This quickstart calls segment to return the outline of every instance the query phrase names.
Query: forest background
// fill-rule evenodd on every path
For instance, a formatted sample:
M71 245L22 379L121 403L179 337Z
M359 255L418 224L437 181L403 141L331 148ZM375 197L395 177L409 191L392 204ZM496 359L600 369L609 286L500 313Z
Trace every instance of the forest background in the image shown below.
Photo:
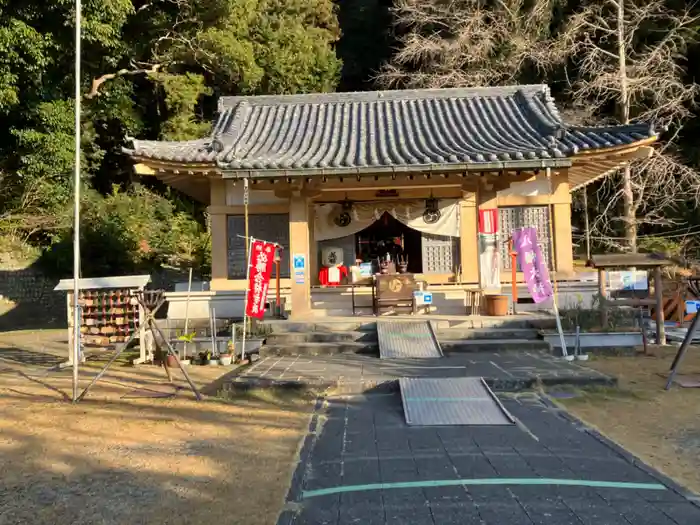
M210 265L206 208L150 178L138 178L121 150L127 137L168 140L197 138L208 134L219 96L410 88L548 83L567 120L584 126L649 120L663 133L658 154L574 193L574 239L579 254L585 255L584 216L589 216L592 252L625 250L662 251L696 260L700 253L700 178L698 80L700 76L700 8L683 1L605 0L573 1L557 0L93 0L83 0L83 44L82 271L85 276L123 274L193 266L205 277ZM47 273L69 276L72 263L72 232L74 0L0 0L0 258L38 260Z

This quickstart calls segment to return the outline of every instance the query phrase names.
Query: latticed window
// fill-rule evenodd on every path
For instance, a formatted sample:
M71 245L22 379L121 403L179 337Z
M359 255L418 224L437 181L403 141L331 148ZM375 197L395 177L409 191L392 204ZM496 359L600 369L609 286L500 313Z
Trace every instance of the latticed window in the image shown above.
M422 247L423 269L423 274L453 274L459 263L459 238L422 233Z
M511 270L511 258L509 255L507 242L511 235L513 230L525 227L536 227L538 243L547 263L548 268L552 270L551 257L551 246L549 222L549 206L515 206L513 207L499 207L499 217L500 247L502 266L503 270ZM518 261L516 270L521 272L520 262Z

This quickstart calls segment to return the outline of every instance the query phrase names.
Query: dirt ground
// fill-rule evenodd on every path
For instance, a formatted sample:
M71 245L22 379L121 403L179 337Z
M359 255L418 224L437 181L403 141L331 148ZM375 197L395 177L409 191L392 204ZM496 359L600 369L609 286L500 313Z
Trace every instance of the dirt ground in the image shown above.
M311 403L303 399L253 398L227 401L208 395L198 404L189 390L169 387L163 370L152 366L131 367L116 365L83 401L75 406L66 400L71 392L71 370L50 371L66 353L65 331L0 333L0 525L73 523L77 524L189 524L244 523L248 525L273 525L284 501L301 438L306 431ZM215 393L223 368L189 367L194 382L209 394ZM95 375L98 365L85 365L81 370L82 387ZM187 387L179 373L174 373L178 386ZM153 397L167 393L172 397Z
M567 409L643 460L696 493L700 495L700 388L682 388L675 384L669 392L664 390L667 375L676 350L653 348L648 356L626 357L598 357L589 361L587 365L602 372L617 376L620 382L620 388L577 392L574 398L559 400ZM700 376L700 347L691 347L680 369L680 376Z

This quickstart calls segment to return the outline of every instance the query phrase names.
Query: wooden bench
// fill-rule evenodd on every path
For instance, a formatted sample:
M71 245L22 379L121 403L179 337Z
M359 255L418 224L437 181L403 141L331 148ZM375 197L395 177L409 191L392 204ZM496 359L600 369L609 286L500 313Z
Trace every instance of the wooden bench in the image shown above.
M482 311L482 303L483 291L480 289L465 289L465 298L464 303L466 315L481 315Z

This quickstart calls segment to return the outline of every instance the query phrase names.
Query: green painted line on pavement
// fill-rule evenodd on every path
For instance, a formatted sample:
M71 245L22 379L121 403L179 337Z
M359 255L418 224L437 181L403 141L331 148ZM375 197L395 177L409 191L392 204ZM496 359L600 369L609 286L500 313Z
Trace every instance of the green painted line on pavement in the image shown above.
M485 478L483 479L435 480L385 483L339 486L302 492L302 499L308 499L321 496L355 492L412 488L459 486L516 485L538 486L570 486L637 490L667 490L667 486L657 483L643 483L563 479L541 478Z
M493 398L479 397L408 397L404 399L408 401L427 402L446 402L469 401L485 401L494 402Z

